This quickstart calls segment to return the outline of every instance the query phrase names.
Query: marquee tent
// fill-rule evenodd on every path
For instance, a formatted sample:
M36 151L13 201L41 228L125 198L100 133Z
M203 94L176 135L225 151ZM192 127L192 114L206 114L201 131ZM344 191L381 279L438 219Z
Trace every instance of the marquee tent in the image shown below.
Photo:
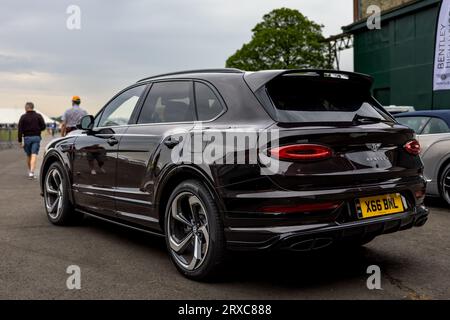
M3 125L10 125L17 124L22 114L25 112L23 108L0 108L0 124ZM39 113L40 113L44 119L44 121L48 124L55 122L57 122L38 110L35 111Z

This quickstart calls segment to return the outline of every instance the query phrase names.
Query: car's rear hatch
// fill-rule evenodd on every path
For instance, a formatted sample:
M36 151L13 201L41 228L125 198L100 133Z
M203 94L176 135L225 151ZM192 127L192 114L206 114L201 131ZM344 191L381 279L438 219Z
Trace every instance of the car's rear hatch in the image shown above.
M406 152L403 146L414 137L411 131L399 125L379 124L362 125L351 127L316 127L288 128L279 124L270 129L280 130L279 146L312 145L325 146L331 150L331 156L325 159L297 160L282 159L277 163L279 167L276 174L270 176L281 187L294 190L305 189L328 188L377 183L390 180L417 176L421 166L420 159Z
M279 140L267 146L267 152L270 157L276 159L278 167L276 172L268 175L274 182L284 189L294 190L335 188L384 183L394 180L416 178L422 169L420 158L404 148L407 143L414 140L413 131L396 123L394 119L371 97L370 90L371 82L369 78L354 74L326 72L311 72L301 73L293 71L278 75L256 88L255 93L276 122L269 130L278 132Z

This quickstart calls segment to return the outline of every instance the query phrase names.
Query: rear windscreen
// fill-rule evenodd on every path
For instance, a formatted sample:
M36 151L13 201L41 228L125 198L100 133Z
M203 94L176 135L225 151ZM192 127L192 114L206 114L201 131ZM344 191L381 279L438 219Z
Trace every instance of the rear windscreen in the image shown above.
M281 122L352 122L356 115L366 117L380 119L380 121L392 121L392 119L380 109L377 108L376 103L371 97L369 86L366 82L359 82L354 80L309 76L284 75L269 82L266 86L267 92L276 109L277 120Z

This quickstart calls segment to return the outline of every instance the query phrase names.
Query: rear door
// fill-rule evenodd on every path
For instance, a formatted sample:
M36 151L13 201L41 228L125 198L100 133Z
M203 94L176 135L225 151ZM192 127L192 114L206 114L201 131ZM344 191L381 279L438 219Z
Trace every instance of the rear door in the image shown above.
M158 226L158 212L153 212L154 182L168 164L172 163L171 154L181 134L186 134L193 128L195 117L195 110L193 94L193 81L165 81L153 83L140 111L135 124L130 125L126 133L122 138L117 168L118 175L117 180L117 211L120 217L132 222L153 227Z

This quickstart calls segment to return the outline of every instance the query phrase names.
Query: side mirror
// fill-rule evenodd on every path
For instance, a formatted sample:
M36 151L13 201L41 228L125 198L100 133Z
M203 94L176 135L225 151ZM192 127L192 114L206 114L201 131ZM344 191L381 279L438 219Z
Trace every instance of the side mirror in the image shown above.
M90 131L93 129L94 125L94 117L91 115L87 115L82 117L76 127L77 127L77 129Z

